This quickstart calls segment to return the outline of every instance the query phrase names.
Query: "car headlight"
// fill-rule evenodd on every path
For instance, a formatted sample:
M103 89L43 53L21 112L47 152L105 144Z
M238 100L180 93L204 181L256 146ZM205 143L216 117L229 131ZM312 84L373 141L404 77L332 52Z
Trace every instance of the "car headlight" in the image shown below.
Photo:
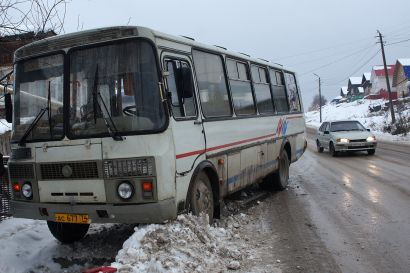
M376 137L374 136L370 136L365 140L368 142L372 142L376 141Z
M345 138L337 138L336 141L340 143L349 143L349 139Z
M117 192L120 198L124 200L127 200L131 198L134 194L134 188L130 182L126 181L122 182L118 185Z
M25 183L21 188L21 192L24 197L28 199L32 199L33 195L32 185L29 183Z

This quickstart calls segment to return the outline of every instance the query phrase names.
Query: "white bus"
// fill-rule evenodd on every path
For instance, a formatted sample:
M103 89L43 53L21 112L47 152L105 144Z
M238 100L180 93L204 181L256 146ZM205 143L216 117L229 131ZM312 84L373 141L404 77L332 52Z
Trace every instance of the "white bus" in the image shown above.
M8 168L13 191L12 210L14 217L46 220L52 234L63 243L70 243L85 237L90 223L160 223L188 211L194 214L206 212L211 220L218 216L221 200L226 196L251 184L260 182L265 189L283 189L287 186L290 163L299 159L306 149L304 130L305 125L298 84L294 73L276 65L219 47L204 45L189 38L172 36L146 28L126 26L90 30L44 39L18 49L15 54L15 77L13 113L12 152ZM9 102L6 107L9 114L12 106Z

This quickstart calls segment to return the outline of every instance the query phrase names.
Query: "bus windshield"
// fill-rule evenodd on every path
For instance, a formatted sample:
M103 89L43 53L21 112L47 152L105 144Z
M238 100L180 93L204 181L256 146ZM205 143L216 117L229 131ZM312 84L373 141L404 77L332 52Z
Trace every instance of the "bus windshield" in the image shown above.
M70 130L69 135L77 138L83 136L97 136L108 135L107 120L112 121L119 134L157 130L163 127L165 123L165 113L160 97L158 73L153 47L147 41L137 41L133 40L118 43L74 50L70 54Z
M29 134L26 138L27 141L38 140L55 140L63 138L63 78L64 56L60 54L40 57L17 63L15 68L16 74L15 88L14 119L14 130L12 140L14 142L19 141L27 131ZM34 126L31 130L29 128L36 118L41 116L41 118Z

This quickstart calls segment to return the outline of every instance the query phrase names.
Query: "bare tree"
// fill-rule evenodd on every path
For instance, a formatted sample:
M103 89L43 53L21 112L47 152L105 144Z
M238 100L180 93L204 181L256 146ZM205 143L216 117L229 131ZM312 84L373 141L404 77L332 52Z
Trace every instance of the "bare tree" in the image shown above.
M319 96L320 95L315 95L314 97L311 105L308 109L309 111L318 110L319 108L320 101ZM321 98L321 103L323 107L327 102L326 98L322 95Z
M30 32L38 33L53 30L56 34L61 33L64 29L64 23L66 12L66 6L69 0L0 0L0 36L19 34Z

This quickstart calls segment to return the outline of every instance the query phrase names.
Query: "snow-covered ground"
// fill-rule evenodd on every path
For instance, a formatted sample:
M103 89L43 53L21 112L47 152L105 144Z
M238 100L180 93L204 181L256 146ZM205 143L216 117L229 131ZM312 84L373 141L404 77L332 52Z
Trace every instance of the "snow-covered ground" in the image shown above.
M382 111L371 113L369 111L369 106L383 105L385 101L381 100L367 100L363 99L347 103L335 104L328 104L322 107L322 121L343 120L358 120L367 128L371 129L374 134L376 135L377 139L385 141L391 141L410 144L410 135L405 136L399 135L393 135L383 132L384 127L391 123L390 111L386 112ZM318 110L305 113L306 125L311 127L318 128L320 125L320 115ZM410 109L400 112L401 116L410 117ZM396 113L396 119L400 116Z
M10 218L0 223L0 273L45 272L79 272L84 269L110 263L110 252L112 253L111 266L117 268L119 273L150 272L222 272L230 270L240 270L245 260L254 259L252 250L245 239L241 237L238 229L243 223L247 223L247 215L240 213L234 216L230 216L214 225L209 227L206 216L197 217L190 215L181 215L176 220L160 225L149 225L133 227L125 225L95 225L85 239L72 245L63 245L56 241L49 232L45 221L18 219ZM116 241L119 245L117 249L110 249ZM122 238L118 236L125 233Z

